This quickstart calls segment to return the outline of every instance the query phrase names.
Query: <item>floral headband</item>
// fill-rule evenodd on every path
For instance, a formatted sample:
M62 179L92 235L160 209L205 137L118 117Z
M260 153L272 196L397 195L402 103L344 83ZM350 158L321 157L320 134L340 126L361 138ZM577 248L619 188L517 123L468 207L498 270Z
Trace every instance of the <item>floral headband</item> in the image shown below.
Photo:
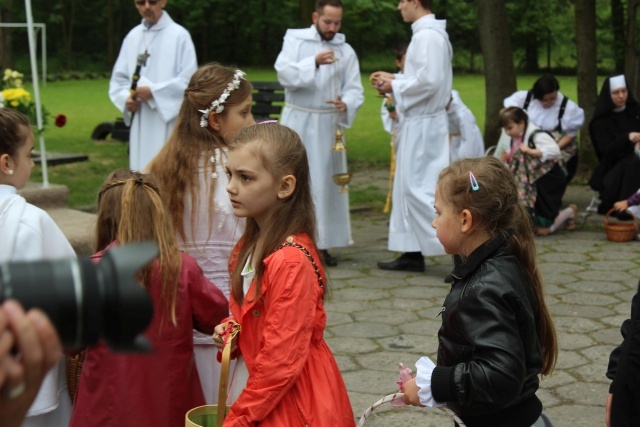
M232 91L239 88L241 81L245 79L245 74L242 70L237 70L234 74L232 82L229 83L218 99L214 100L208 109L204 110L197 110L203 114L200 121L200 127L208 127L208 118L211 112L214 111L219 114L224 111L224 104Z

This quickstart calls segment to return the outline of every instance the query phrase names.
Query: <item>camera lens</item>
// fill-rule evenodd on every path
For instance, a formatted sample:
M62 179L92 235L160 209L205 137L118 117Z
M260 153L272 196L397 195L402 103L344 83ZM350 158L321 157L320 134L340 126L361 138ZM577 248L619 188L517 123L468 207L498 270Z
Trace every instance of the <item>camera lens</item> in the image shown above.
M153 308L147 291L135 281L135 273L157 255L157 248L152 242L118 247L106 252L98 264L94 264L90 259L69 259L53 261L13 262L0 265L0 301L11 298L19 301L26 310L35 307L45 311L55 326L64 346L68 348L78 348L94 344L102 337L116 350L144 350L144 342L137 340L149 323L153 314Z

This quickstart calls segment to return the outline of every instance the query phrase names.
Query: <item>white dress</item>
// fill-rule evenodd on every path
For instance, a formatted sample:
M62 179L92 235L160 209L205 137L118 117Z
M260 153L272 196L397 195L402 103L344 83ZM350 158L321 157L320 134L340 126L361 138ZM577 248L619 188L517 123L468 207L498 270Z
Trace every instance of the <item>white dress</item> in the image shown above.
M75 257L75 252L62 232L47 213L41 209L26 202L24 198L18 195L14 187L7 185L0 185L0 234L2 241L0 248L0 262L13 261L33 261L46 259L50 260ZM72 409L67 389L65 367L66 358L62 357L58 364L47 373L40 390L28 413L22 427L64 427L68 426Z
M306 149L309 161L312 189L318 225L318 247L324 249L347 246L352 243L350 226L348 193L339 193L340 188L332 180L333 170L332 147L335 141L335 133L337 126L348 127L352 125L356 112L363 102L364 97L357 56L342 34L336 34L331 41L321 40L317 30L313 26L306 29L289 29L285 35L283 47L275 63L278 78L285 91L286 103L282 113L280 123L293 129L299 134ZM333 63L316 67L315 62L315 54L328 49L333 49L338 60ZM325 101L336 99L338 94L347 106L347 112L339 112Z
M227 151L215 150L217 179L212 179L209 165L205 163L210 161L208 155L203 154L200 167L197 171L199 187L198 203L195 207L190 195L190 191L186 191L183 219L185 232L188 242L180 242L181 249L196 259L206 277L223 292L228 300L230 293L230 279L228 265L230 253L244 231L245 219L234 216L231 204L226 189L228 181L224 165ZM194 353L201 383L207 404L217 404L218 387L221 365L216 359L218 349L214 345L211 337L194 330ZM209 192L214 181L213 206L209 206ZM197 214L192 218L193 210Z
M244 389L249 378L249 374L246 364L242 355L239 355L236 360L236 364L234 369L229 371L233 373L232 374L228 393L227 405L232 405L240 395ZM245 297L250 287L251 283L255 277L255 271L251 265L251 256L249 256L241 274L243 277L243 290Z
M407 50L404 73L396 75L392 83L393 95L402 118L397 136L396 174L394 179L388 248L392 251L407 252L421 252L426 256L440 255L445 253L431 225L434 218L435 189L440 171L450 163L449 128L446 107L450 99L452 87L452 70L451 66L452 50L446 31L446 21L436 19L432 13L421 18L412 24L413 36Z
M112 73L109 89L109 96L114 105L123 113L125 120L130 119L130 114L125 107L126 100L130 95L132 77L136 69L137 57L147 50L150 55L146 63L141 69L138 87L149 86L153 95L149 101L141 103L138 110L134 115L130 130L129 143L130 168L134 170L142 170L161 149L172 132L183 98L185 90L193 73L197 70L197 60L194 46L188 31L173 21L167 12L163 11L161 17L154 26L147 28L144 21L129 32L124 40Z

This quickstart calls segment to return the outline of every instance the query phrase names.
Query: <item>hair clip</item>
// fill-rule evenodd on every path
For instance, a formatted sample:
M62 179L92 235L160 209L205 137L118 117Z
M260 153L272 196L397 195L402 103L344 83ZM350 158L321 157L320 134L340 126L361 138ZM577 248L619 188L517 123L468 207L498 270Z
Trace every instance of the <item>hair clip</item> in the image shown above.
M142 185L143 183L143 179L142 177L138 177L136 180L137 184Z
M278 121L276 120L264 120L266 121L262 121L256 124L259 124L257 125L268 124L277 124Z
M479 189L480 188L475 176L474 176L473 172L470 171L469 173L469 177L472 190L474 191L478 191Z

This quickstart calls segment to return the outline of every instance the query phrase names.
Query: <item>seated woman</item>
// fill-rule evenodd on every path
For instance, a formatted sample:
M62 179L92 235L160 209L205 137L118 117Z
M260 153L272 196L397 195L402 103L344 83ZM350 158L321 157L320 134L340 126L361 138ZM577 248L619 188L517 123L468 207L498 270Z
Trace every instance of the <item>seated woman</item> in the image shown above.
M600 193L601 202L598 208L598 213L605 214L610 210L615 202L628 198L640 188L640 159L637 154L640 150L640 107L627 86L624 74L605 79L595 107L594 113L589 128L591 138L599 163L592 173L589 184L593 190Z
M577 205L571 205L560 212L562 198L567 185L564 173L559 165L560 151L558 145L550 134L540 129L534 124L529 121L526 113L523 109L516 107L509 107L502 110L499 115L500 123L506 134L511 138L508 144L499 144L496 150L496 154L509 168L515 176L520 201L530 214L536 227L536 234L541 235L547 235L552 233L563 225L568 229L574 229L577 216Z
M503 101L504 107L516 106L526 110L530 120L544 130L552 132L561 150L561 156L559 163L566 175L567 183L571 181L577 169L578 157L578 150L576 138L577 134L584 122L584 111L575 103L559 92L560 86L558 80L551 74L544 74L534 84L530 91L517 91Z

